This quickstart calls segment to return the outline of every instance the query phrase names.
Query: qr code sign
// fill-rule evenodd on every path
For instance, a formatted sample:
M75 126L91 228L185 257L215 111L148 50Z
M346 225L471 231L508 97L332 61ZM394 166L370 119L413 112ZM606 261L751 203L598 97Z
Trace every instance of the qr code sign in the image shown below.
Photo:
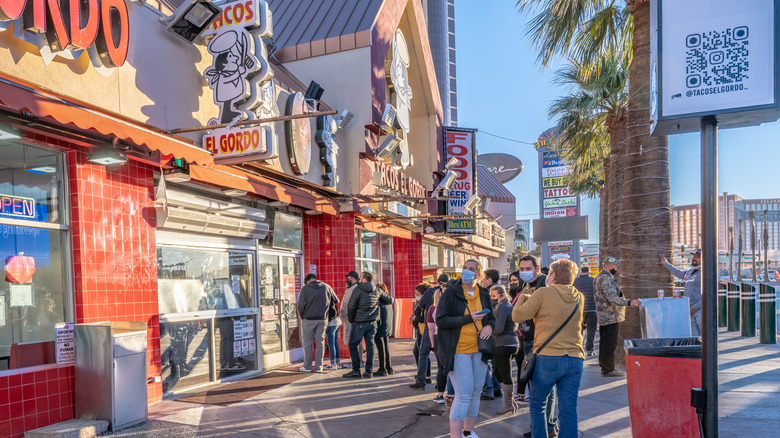
M748 58L749 30L747 25L723 30L691 34L686 37L686 87L691 88L697 88L701 86L713 86L739 83L748 78L749 67Z

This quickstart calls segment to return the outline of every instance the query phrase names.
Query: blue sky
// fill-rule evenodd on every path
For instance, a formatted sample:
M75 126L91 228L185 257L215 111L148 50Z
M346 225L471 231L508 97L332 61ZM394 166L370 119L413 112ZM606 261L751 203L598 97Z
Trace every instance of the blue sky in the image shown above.
M547 109L552 100L566 92L551 83L554 68L542 72L536 62L536 55L525 35L524 18L517 14L514 1L470 1L457 2L455 10L459 125L522 141L532 142L554 123L547 116ZM719 132L719 193L726 191L747 198L780 198L780 123L776 122L757 127L723 130ZM532 146L509 142L480 133L476 142L480 153L502 152L513 154L524 162L524 171L507 185L517 199L518 219L538 219L538 184L537 153ZM700 203L700 141L698 133L669 136L670 159L671 203L679 205ZM598 242L598 199L585 199L582 213L589 216L590 241Z

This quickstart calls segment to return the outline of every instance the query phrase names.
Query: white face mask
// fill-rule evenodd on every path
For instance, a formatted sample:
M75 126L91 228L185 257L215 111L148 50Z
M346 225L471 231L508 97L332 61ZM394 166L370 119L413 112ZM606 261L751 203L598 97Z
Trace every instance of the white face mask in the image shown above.
M420 301L422 297L420 296L415 296L415 300L418 301Z

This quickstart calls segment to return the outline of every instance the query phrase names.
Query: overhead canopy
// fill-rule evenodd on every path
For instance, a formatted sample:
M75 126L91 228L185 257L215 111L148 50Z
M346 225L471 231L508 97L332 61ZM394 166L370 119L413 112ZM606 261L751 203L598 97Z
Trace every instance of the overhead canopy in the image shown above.
M516 203L516 198L484 165L476 165L478 185L477 183L478 195L482 198L489 198L492 202L505 203Z
M152 151L159 151L163 156L181 159L187 162L210 167L214 165L213 158L210 153L182 139L166 135L151 126L136 122L77 101L51 91L42 90L30 85L20 83L16 80L0 75L0 109L6 109L14 112L25 111L42 120L75 127L81 129L115 137L135 145L146 147Z

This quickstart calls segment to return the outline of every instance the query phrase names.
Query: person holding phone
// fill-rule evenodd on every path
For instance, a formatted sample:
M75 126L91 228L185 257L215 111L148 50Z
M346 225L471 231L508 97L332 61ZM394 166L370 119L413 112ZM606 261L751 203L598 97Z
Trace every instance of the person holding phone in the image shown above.
M441 297L436 312L436 324L439 328L438 339L440 344L437 353L440 357L444 374L449 376L455 390L455 396L450 411L450 434L452 438L471 437L479 438L473 431L479 414L480 394L485 380L488 357L478 351L478 338L487 339L492 335L495 323L490 296L487 291L479 284L482 274L482 266L477 260L469 260L464 263L459 279L451 283Z

